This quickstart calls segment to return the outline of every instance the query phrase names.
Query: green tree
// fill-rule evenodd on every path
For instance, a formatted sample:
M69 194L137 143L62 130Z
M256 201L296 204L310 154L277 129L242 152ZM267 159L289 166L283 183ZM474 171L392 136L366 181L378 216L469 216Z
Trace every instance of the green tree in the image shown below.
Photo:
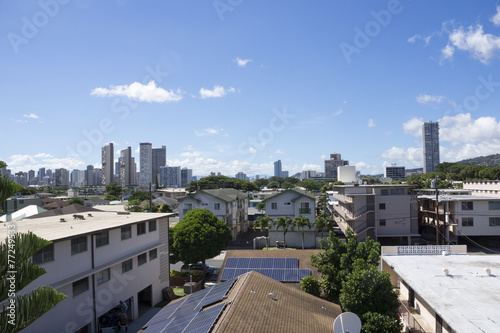
M280 187L280 184L276 181L269 181L267 187L272 189L276 189Z
M67 207L68 206L74 204L75 204L85 205L85 201L82 198L76 197L72 198L68 201Z
M107 195L116 197L118 201L121 196L122 192L122 188L117 182L113 181L106 185L105 188Z
M336 225L334 221L331 218L329 214L325 211L321 211L318 215L313 222L314 227L315 226L316 230L321 232L321 238L323 238L323 235L326 230L328 232L333 230L333 226Z
M325 248L325 252L311 256L311 261L313 266L317 267L322 277L322 286L326 299L332 302L339 303L339 298L342 287L342 283L348 275L352 273L354 262L358 259L362 259L368 265L373 265L378 266L380 258L380 244L368 237L364 242L358 242L356 237L349 228L346 234L346 243L343 242L331 232L327 242L320 240L321 247Z
M293 183L289 182L284 182L281 184L281 188L284 189L291 189L295 187L295 185Z
M125 205L125 210L132 212L142 212L141 201L137 199L132 199L134 200L128 200L126 207Z
M269 180L265 178L262 178L255 180L254 183L259 189L264 187L268 185Z
M172 249L174 257L186 263L196 263L201 261L205 265L206 259L212 258L220 254L222 250L228 246L232 238L231 234L231 230L222 220L218 220L216 215L206 209L192 209L185 214L183 220L179 221L173 229L173 240Z
M359 259L353 264L354 268L351 274L349 274L343 282L339 300L343 310L352 312L356 314L361 318L368 312L373 312L388 316L397 320L397 312L399 305L398 294L394 291L390 278L389 273L379 270L378 267L368 264L363 259Z
M310 179L306 179L297 183L297 187L298 186L302 187L309 191L316 191L321 189L321 184L314 180Z
M362 333L402 333L403 326L399 319L395 319L394 316L383 315L383 314L372 312L366 312L362 317Z
M140 202L151 199L150 198L150 196L149 192L141 191L135 191L128 197L128 201L137 200L139 200ZM155 199L155 196L152 196L152 199Z
M232 178L224 176L207 176L209 177L204 177L197 181L190 182L186 190L191 193L200 190L209 189L228 188L232 188L245 191L257 191L260 189L258 185L247 180L241 180L236 178Z
M308 218L304 216L300 215L298 215L298 216L294 218L291 224L291 228L293 232L294 228L298 229L297 230L301 231L302 241L302 249L304 249L304 227L308 227L310 230L312 226Z
M283 230L283 235L284 249L286 249L286 234L288 230L291 226L292 225L292 221L290 217L286 216L281 216L274 220L273 224L276 228L277 232L281 227Z
M266 216L261 216L257 218L254 222L253 230L259 229L263 231L267 232L266 243L267 248L269 248L269 230L271 226L272 220L269 216L265 215Z
M0 331L8 333L13 332L17 332L24 329L66 297L49 286L42 286L22 295L20 293L25 287L42 275L46 273L44 269L39 267L30 260L33 255L51 242L41 238L30 232L26 234L20 233L14 233L11 238L7 237L2 245L0 243L0 303L8 299L10 300L2 306L2 311L0 314ZM0 177L0 205L10 197L15 194L21 191L23 187L4 177ZM16 305L14 318L9 316L10 312L9 307L13 301ZM12 295L11 290L12 284L17 294ZM5 163L0 160L0 168L6 167ZM13 262L11 256L14 249L15 259Z
M305 276L300 282L300 289L303 291L315 296L319 297L321 293L320 283L317 278L316 278L312 276Z
M158 210L159 213L169 213L173 212L171 208L168 204L161 204L163 205L159 205Z
M265 211L265 206L267 205L263 202L259 202L256 206L257 210L260 212Z

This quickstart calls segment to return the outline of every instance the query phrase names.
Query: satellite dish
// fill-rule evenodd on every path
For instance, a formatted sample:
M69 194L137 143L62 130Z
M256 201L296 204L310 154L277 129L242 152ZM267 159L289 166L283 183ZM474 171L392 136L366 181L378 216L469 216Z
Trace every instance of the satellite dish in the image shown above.
M355 314L351 312L346 312L339 315L335 320L333 325L333 329L334 333L359 333L361 330L361 321L359 317Z

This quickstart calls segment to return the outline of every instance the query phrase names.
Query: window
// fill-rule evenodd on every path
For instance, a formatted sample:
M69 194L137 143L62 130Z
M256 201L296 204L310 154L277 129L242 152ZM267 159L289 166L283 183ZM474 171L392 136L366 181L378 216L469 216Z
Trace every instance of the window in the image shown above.
M138 223L137 226L137 234L138 236L146 233L146 222L141 222L143 223Z
M299 214L309 214L311 213L311 209L309 207L309 202L301 202L300 205Z
M210 204L203 202L201 205L201 206L206 207Z
M385 210L386 208L386 204L384 203L379 203L379 210Z
M220 210L220 203L214 203L214 210Z
M98 285L110 280L110 269L108 268L106 269L101 271L96 274L96 278L97 284Z
M490 217L489 220L489 226L500 226L500 217Z
M473 218L471 217L466 217L462 218L462 227L473 227Z
M386 226L386 219L380 219L379 222L379 226Z
M145 264L147 261L147 253L144 253L138 256L138 264L139 266Z
M71 239L71 254L74 255L83 252L87 251L87 236L81 236L83 237L79 237Z
M284 202L285 207L286 206L290 206L291 204L291 202Z
M271 204L271 209L276 210L277 210L277 204L278 203L274 202L272 203Z
M154 250L150 250L149 253L149 259L150 261L153 260L157 258L157 249L152 249Z
M184 203L184 209L187 210L191 210L192 208L192 203Z
M110 244L109 243L109 232L107 231L102 231L100 234L96 235L96 247L99 247Z
M462 210L469 210L469 211L473 210L473 202L471 201L463 201L461 207L462 205Z
M33 262L36 264L41 264L54 260L54 245L53 243L43 248L33 255Z
M404 188L394 188L390 190L391 195L402 195L406 194L404 192Z
M131 238L131 226L126 226L121 228L121 240L123 240Z
M389 193L388 189L381 189L381 195L383 196L387 196Z
M151 220L153 221L149 221L149 232L153 232L156 231L157 227L156 220Z
M500 201L490 201L488 202L489 206L489 210L500 210Z
M86 277L82 279L75 282L74 281L72 287L73 291L73 297L74 297L88 290L89 290L89 286L88 277Z
M122 263L122 273L124 273L132 269L133 268L132 263L132 259L129 259L123 262Z

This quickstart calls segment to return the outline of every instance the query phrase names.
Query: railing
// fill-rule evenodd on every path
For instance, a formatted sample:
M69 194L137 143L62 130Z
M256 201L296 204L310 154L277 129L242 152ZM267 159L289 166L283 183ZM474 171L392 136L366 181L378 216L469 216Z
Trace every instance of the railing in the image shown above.
M299 214L311 214L311 208L299 208Z
M410 310L410 307L405 304L406 303L400 301L400 305L398 311L400 315L402 321L405 325L406 327L410 328L411 332L414 333L425 333L427 332L418 322L413 315L412 310Z

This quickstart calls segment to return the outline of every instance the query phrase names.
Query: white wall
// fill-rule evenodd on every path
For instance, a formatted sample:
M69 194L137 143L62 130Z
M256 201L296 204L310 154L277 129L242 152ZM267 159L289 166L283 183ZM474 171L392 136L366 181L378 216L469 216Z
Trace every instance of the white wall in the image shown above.
M473 203L473 211L462 210L462 202L450 202L450 212L455 220L459 224L451 230L458 236L468 235L469 236L500 236L500 226L489 226L489 217L500 217L500 210L489 210L489 205L488 200L474 201L471 195L471 200ZM462 221L464 217L473 217L473 226L471 227L463 226ZM491 200L495 202L495 199ZM458 231L459 228L461 232Z

